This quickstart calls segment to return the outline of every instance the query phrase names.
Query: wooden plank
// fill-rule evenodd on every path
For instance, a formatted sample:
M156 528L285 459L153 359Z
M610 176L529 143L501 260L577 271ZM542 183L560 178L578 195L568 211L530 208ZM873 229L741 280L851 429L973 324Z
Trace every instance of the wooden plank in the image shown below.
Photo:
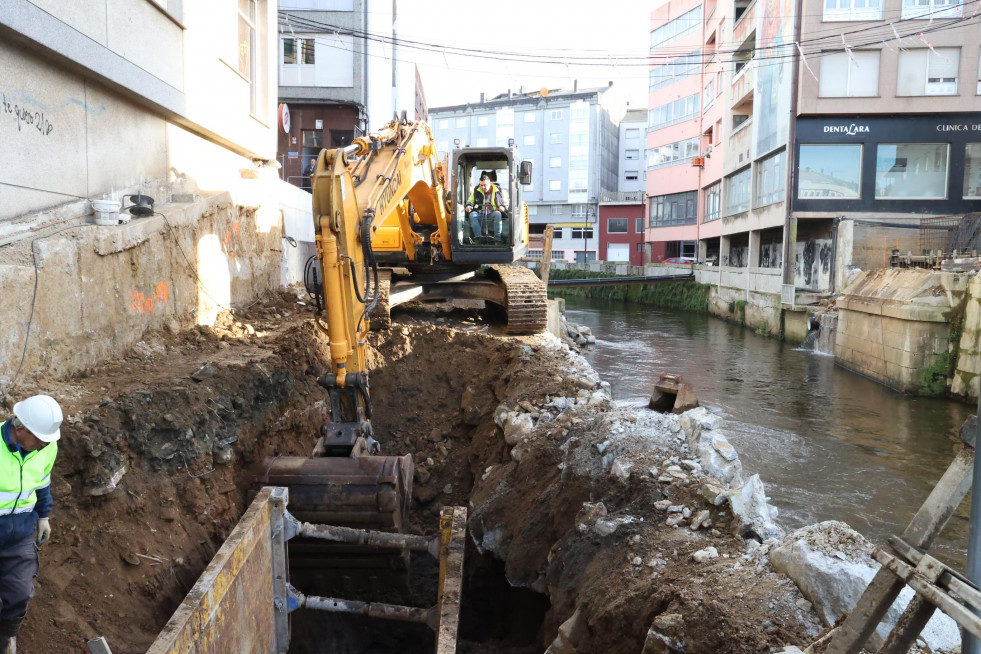
M878 654L906 654L936 610L936 606L929 601L923 595L917 594L910 602L899 619L883 645L879 650ZM927 555L920 555L913 573L920 576L926 581L934 583L943 575L947 568L937 560ZM882 552L884 558L889 556L887 552ZM877 555L876 559L881 561Z
M440 563L439 586L439 626L437 636L436 654L455 654L461 600L466 532L467 509L463 507L444 507L440 519Z
M970 489L974 462L974 448L964 447L958 454L902 534L902 539L914 547L928 549ZM901 591L905 584L884 568L877 573L856 605L842 624L829 645L826 654L858 654Z
M549 282L552 247L554 232L554 225L548 225L545 230L543 251L540 268L542 282L547 286Z

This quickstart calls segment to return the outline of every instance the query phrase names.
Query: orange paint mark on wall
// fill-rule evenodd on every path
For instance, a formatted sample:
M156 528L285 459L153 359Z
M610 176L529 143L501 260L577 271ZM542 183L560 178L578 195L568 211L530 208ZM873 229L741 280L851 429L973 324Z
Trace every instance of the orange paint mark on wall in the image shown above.
M169 301L169 294L168 287L166 283L161 282L156 285L154 291L151 295L147 295L134 291L129 291L130 301L129 309L133 311L138 311L142 313L152 312L163 303Z

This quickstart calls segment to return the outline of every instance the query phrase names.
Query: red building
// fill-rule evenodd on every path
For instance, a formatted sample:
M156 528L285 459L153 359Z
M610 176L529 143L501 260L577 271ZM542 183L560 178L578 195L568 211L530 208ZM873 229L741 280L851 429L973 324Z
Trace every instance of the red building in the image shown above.
M632 265L644 265L649 259L645 244L646 213L645 204L645 194L642 190L634 192L601 192L599 199L599 259L614 262L628 262Z

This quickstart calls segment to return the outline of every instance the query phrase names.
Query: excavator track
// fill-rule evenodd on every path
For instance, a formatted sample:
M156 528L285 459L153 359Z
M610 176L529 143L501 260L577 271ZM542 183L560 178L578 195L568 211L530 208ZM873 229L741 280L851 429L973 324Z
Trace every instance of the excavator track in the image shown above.
M547 291L545 285L528 267L510 265L494 265L489 267L503 284L506 298L507 332L516 335L541 333L547 328Z

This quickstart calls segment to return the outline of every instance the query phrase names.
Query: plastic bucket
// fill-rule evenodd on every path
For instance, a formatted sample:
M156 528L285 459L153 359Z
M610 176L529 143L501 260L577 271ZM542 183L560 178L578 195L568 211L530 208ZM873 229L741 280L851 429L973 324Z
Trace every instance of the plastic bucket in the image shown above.
M112 225L117 225L120 223L119 216L120 202L116 200L92 200L91 202L95 218L95 224L107 226Z

